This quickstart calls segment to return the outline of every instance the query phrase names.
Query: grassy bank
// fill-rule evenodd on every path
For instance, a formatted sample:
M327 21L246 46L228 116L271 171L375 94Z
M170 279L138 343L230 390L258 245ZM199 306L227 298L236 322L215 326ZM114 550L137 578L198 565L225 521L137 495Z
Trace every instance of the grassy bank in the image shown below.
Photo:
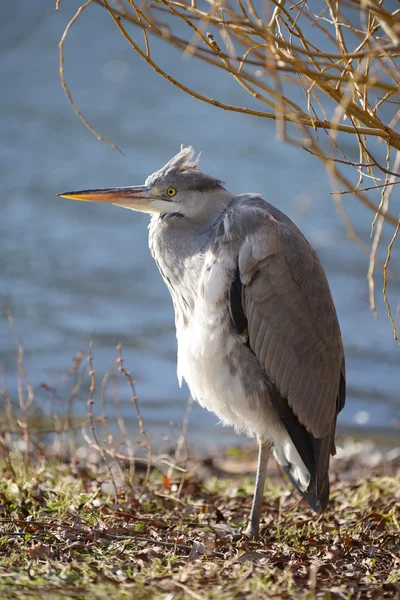
M383 464L361 469L354 458L350 469L348 461L336 461L334 470L345 478L333 477L331 506L323 516L315 517L278 475L268 481L264 501L262 536L258 543L240 537L240 527L250 510L253 476L225 476L224 467L230 459L194 461L186 474L169 477L154 470L147 485L123 486L110 484L110 474L102 463L70 464L43 458L27 468L16 454L2 464L0 495L1 503L0 598L66 598L161 599L165 600L230 598L252 600L270 598L400 598L400 528L399 523L400 479L397 466L393 464L389 472Z

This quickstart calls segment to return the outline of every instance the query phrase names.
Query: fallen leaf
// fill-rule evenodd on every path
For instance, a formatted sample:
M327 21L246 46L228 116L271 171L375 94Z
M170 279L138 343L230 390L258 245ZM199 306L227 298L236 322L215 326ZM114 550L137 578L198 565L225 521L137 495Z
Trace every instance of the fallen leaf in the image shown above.
M39 542L28 549L28 553L31 559L36 559L40 558L49 557L51 553L51 548L49 545Z

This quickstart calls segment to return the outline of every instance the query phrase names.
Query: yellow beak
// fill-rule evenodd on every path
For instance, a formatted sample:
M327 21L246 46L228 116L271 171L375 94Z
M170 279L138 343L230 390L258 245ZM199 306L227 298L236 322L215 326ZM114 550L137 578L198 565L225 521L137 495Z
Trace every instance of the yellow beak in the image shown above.
M59 196L74 200L90 202L98 202L109 203L134 210L145 211L147 207L153 198L150 186L142 186L124 187L114 188L74 191L57 194Z

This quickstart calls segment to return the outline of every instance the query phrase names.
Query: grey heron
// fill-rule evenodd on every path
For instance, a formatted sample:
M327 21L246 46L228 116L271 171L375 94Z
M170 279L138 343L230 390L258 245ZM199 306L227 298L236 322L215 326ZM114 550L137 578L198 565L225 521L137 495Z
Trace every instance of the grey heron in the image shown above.
M256 193L236 195L228 191L221 181L202 172L191 147L185 147L162 168L147 178L144 185L63 193L58 195L77 200L111 203L132 210L150 213L149 238L150 251L170 292L174 306L178 349L177 368L179 381L185 380L194 399L235 429L257 439L259 446L259 457L254 496L246 536L258 537L267 465L271 451L294 485L316 512L326 509L329 498L329 461L335 450L336 417L345 404L345 360L339 324L327 279L316 253L298 228L287 216Z

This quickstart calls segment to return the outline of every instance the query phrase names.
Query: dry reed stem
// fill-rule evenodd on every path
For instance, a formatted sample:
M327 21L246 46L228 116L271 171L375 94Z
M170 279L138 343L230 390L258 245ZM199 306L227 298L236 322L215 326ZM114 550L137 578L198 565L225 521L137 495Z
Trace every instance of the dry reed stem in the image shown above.
M92 341L89 346L89 352L88 356L90 384L89 393L89 398L87 403L89 408L88 416L88 420L91 432L96 445L100 452L104 463L108 471L113 486L115 499L116 504L118 501L118 492L115 480L110 466L107 460L105 450L102 444L99 443L94 418L93 408L95 400L94 399L96 389L95 376L96 372L93 365L93 355L92 353L93 345Z
M116 417L119 429L123 440L124 440L128 450L129 471L128 482L131 487L133 486L135 471L135 457L133 444L128 434L121 410L117 386L116 376L113 362L111 369L111 377L112 393L113 405L115 409Z
M189 450L187 442L187 433L189 422L189 420L193 405L194 401L192 396L190 393L188 400L186 409L182 425L180 428L180 436L177 445L175 453L175 462L181 461L186 472L187 462L189 458ZM177 492L178 499L181 495L183 490L185 479L185 474L181 473L180 481ZM172 472L170 470L170 477L172 476ZM183 449L183 457L181 457L182 453Z
M80 350L73 358L68 374L58 378L56 384L42 383L38 387L50 395L50 412L46 411L42 403L35 396L26 374L23 362L24 352L24 345L11 313L6 313L18 345L17 362L18 367L17 382L17 401L13 400L8 391L4 367L0 363L0 397L5 411L0 416L0 454L11 476L15 476L12 464L12 454L21 452L26 467L36 463L39 458L68 460L75 465L79 465L82 459L77 450L77 433L81 433L88 446L96 452L106 467L113 489L115 502L118 502L118 489L109 460L117 467L121 485L132 494L136 462L146 465L146 476L143 481L142 494L146 491L151 469L155 467L164 472L177 473L181 479L181 490L186 472L186 463L188 456L186 439L182 440L187 429L188 413L186 413L176 454L179 458L180 466L177 458L164 453L153 454L140 411L132 377L125 367L121 347L118 347L119 353L118 360L112 362L102 381L100 402L101 414L96 416L94 410L95 405L96 387L93 353L93 345L90 344L87 360L88 368L83 364L84 352ZM131 436L125 424L118 395L115 368L116 361L119 366L119 370L129 382L140 430L145 440L144 445L147 449L147 457L135 456ZM86 420L82 423L82 418L75 415L75 401L88 392L83 389L84 377L89 374L89 385L88 412ZM116 419L122 438L118 443L127 448L127 453L119 451L117 441L112 432L110 423L111 419ZM69 382L67 397L57 388L60 382ZM108 402L108 385L111 379L112 388L111 399L114 410L110 412ZM55 424L51 427L44 426L49 417ZM21 439L24 443L22 453L19 444ZM105 440L100 437L104 428ZM184 450L182 459L182 445Z
M130 487L130 481L127 481L124 470L121 465L120 461L116 454L116 450L114 444L114 437L112 433L109 425L109 421L106 408L106 398L107 386L109 378L111 374L111 370L108 370L103 377L102 381L101 390L101 408L102 412L101 417L101 422L104 428L107 442L108 446L108 451L113 460L114 463L117 467L119 474L121 482Z
M24 459L25 467L29 466L29 461L31 440L28 422L28 412L34 401L34 394L33 389L26 375L24 364L24 347L22 339L16 327L12 313L7 310L7 317L17 342L18 346L17 365L18 363L18 395L21 414L21 418L16 420L23 433L24 447ZM24 395L24 384L26 388L28 396L26 402Z
M119 352L119 357L117 361L119 371L127 378L132 394L131 399L136 411L140 432L144 439L144 445L147 450L147 466L144 484L148 482L150 476L152 461L152 451L150 441L144 427L144 423L141 414L138 398L136 393L135 384L129 371L124 367L124 360L122 352L122 345L120 344L116 347Z
M69 395L66 414L64 424L64 431L69 437L70 455L74 457L76 450L75 441L75 437L73 434L73 412L74 404L82 385L84 374L84 368L82 364L85 353L83 351L79 351L74 357L70 371L70 375L72 378L72 387Z

